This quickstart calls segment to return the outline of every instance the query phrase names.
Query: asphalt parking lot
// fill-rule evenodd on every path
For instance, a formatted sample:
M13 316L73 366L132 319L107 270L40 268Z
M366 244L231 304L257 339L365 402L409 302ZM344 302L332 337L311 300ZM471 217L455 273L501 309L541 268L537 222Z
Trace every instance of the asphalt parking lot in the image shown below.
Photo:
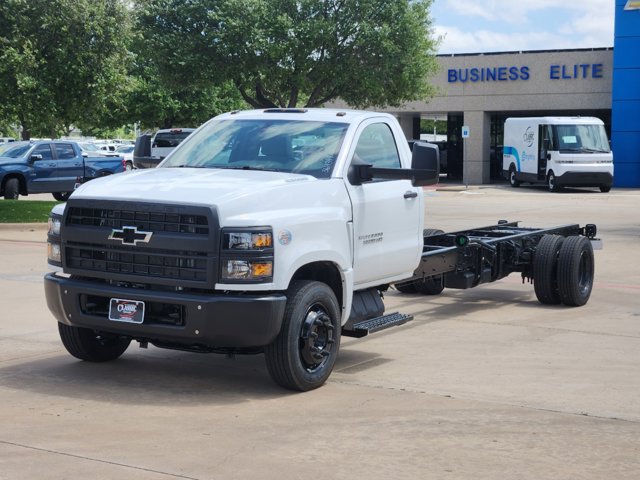
M448 231L493 224L499 219L520 220L527 226L549 226L573 223L596 223L605 248L596 252L596 279L590 303L578 308L543 306L536 301L533 287L514 275L496 283L467 291L447 290L438 296L403 295L390 290L385 297L387 310L414 314L413 322L361 339L344 338L336 368L325 387L303 394L280 390L269 378L262 356L230 357L131 347L119 360L106 364L82 363L67 354L58 339L56 323L45 304L42 278L47 269L43 227L0 227L0 296L3 312L0 328L0 479L88 478L95 479L305 479L318 476L329 479L638 479L640 469L640 190L617 190L604 194L585 188L552 195L541 188L490 187L466 189L453 187L426 191L427 226Z

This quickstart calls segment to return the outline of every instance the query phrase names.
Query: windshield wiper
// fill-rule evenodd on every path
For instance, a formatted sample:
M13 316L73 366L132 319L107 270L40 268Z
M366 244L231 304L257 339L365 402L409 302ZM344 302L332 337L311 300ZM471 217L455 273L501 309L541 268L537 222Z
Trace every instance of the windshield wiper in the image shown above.
M226 165L228 166L216 166L215 168L238 170L266 171L276 172L280 171L278 169L261 167L257 166L250 166L246 165L238 166L230 166Z

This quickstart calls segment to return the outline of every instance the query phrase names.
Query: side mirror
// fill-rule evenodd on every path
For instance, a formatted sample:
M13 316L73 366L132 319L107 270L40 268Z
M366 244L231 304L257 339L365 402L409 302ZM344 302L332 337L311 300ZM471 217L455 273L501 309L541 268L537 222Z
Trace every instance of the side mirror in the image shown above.
M401 180L410 180L413 186L424 186L436 184L439 179L439 151L436 145L419 142L415 142L413 146L412 155L412 168L408 169L392 168L385 168L373 167L373 165L364 161L356 155L352 160L348 173L348 180L353 185L359 185L376 179Z
M424 186L437 184L439 179L439 150L437 145L423 142L415 142L412 149L412 171L417 172L413 181L413 186Z
M30 156L31 161L36 161L44 159L42 158L44 157L40 154L34 154Z

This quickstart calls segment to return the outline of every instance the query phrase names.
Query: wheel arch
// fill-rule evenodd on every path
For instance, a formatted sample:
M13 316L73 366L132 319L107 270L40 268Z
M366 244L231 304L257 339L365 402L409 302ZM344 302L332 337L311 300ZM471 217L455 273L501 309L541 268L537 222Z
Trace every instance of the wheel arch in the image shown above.
M334 293L341 309L344 311L345 307L346 289L345 290L346 280L340 268L335 263L327 261L317 261L300 266L290 279L289 286L295 281L304 280L309 280L322 282L329 286Z

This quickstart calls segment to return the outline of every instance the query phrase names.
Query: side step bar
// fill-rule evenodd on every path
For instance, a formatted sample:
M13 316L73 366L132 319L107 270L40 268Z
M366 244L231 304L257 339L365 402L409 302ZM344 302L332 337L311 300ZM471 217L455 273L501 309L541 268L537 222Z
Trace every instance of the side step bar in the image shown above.
M409 315L397 312L385 315L353 324L352 329L348 330L343 329L342 335L352 337L360 338L368 335L368 334L377 332L393 326L401 325L415 318L411 315Z

